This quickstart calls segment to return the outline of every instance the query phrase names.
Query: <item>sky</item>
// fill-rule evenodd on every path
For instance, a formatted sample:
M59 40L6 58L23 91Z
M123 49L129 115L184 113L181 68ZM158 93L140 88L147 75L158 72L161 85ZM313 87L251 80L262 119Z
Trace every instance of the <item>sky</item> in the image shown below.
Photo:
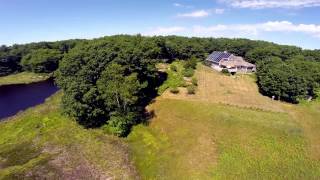
M157 35L173 35L207 37L250 38L248 39L271 41L281 44L294 45L307 49L320 49L320 0L156 0L42 0L0 0L0 15L1 19L0 34L0 44L8 45L44 41L52 41L78 38L87 39L118 34L141 34L150 36Z

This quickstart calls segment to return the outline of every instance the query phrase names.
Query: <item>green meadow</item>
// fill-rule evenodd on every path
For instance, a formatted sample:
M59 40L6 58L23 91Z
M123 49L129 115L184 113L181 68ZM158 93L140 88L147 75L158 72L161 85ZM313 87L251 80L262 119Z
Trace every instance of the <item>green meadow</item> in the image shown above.
M316 145L316 141L310 142L306 134L306 129L288 114L284 113L259 111L229 106L198 102L175 100L160 100L151 106L155 111L156 117L151 121L149 126L141 125L135 128L128 138L137 168L142 175L143 179L261 179L318 179L320 175L320 167L319 156L313 158L310 154L312 144ZM320 125L317 119L309 120L315 124Z
M64 115L60 107L61 92L52 96L43 104L32 108L0 123L0 179L68 179L72 178L83 179L173 179L320 179L320 103L316 102L297 105L291 105L270 100L260 95L252 78L247 76L231 77L211 71L199 65L196 75L199 80L199 85L195 95L186 96L182 92L171 95L168 88L178 82L182 82L181 78L169 73L169 82L165 82L163 89L164 94L158 97L147 108L154 116L147 123L135 126L127 138L119 138L109 135L98 129L84 129L73 120ZM218 93L214 94L214 89L219 89ZM230 93L219 92L223 90Z

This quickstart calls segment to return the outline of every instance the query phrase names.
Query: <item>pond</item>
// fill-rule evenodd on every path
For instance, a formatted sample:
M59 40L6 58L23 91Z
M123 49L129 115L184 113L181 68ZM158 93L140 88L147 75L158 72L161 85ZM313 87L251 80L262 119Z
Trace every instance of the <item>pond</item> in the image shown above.
M36 83L19 85L12 85L0 86L0 121L6 118L14 115L21 111L26 110L27 108L35 106L44 102L46 98L47 98L59 90L55 85L53 80L48 80L46 81Z

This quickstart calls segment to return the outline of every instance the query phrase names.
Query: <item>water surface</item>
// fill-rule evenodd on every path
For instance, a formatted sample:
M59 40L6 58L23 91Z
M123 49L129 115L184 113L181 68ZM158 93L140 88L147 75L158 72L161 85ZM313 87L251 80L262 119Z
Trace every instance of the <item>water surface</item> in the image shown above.
M12 85L0 86L0 121L4 119L5 118L12 116L16 114L20 111L26 110L27 108L35 106L44 102L46 98L47 98L59 90L58 89L54 84L54 80L48 80L41 82L24 85Z

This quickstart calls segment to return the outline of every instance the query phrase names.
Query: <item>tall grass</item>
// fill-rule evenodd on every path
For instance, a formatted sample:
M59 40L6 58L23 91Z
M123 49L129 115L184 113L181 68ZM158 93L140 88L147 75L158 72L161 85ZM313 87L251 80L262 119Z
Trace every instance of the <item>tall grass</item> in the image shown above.
M30 109L20 114L5 122L0 122L0 179L66 179L71 177L77 179L84 179L113 177L121 179L131 178L135 178L135 173L128 159L127 147L123 141L117 138L106 135L101 130L87 130L78 125L76 122L63 115L60 108L60 101L62 93L58 93L52 97L44 104Z

